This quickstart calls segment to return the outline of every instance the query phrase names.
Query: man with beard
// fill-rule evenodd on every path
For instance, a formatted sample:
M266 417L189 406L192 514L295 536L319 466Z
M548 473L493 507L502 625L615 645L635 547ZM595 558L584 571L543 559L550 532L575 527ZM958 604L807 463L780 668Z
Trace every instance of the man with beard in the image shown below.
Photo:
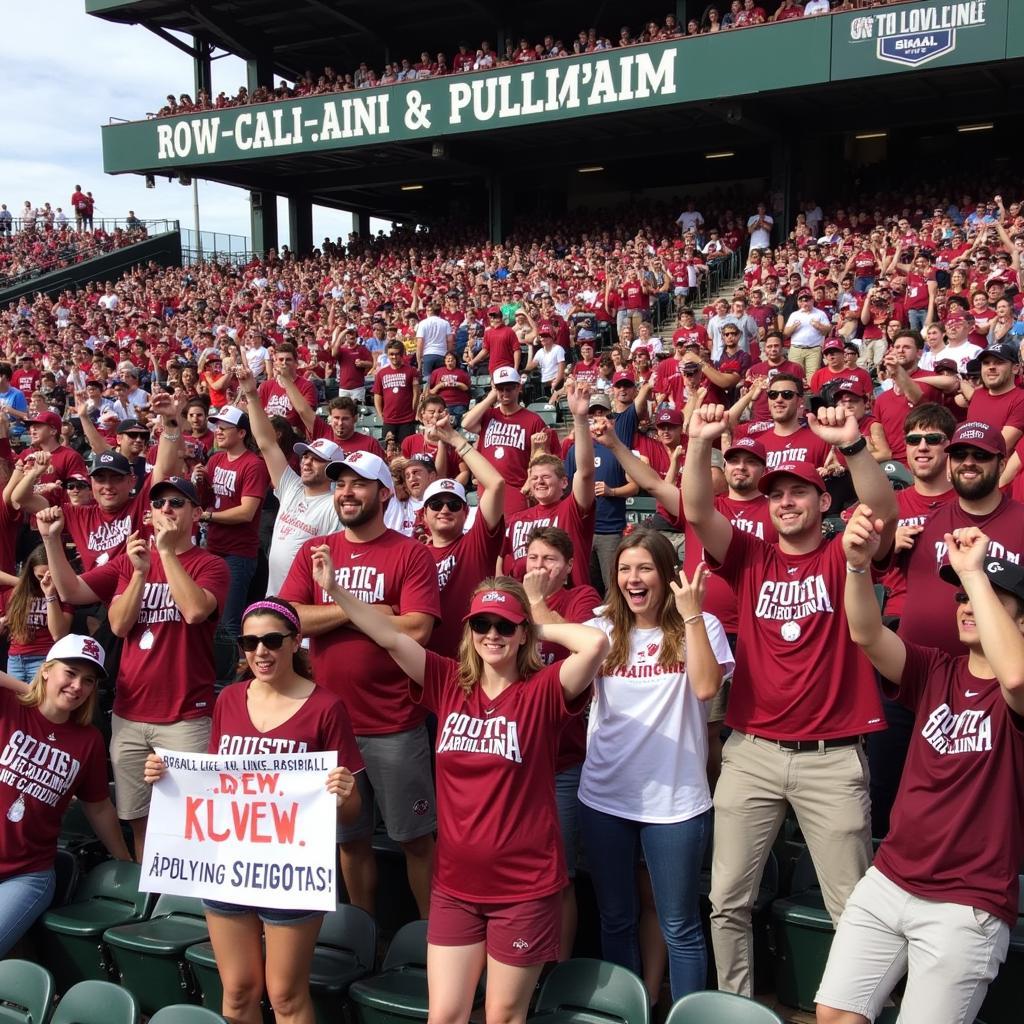
M279 596L295 604L305 636L311 637L310 650L316 680L344 701L367 769L358 777L363 808L359 821L338 830L343 876L351 901L371 913L374 909L377 873L372 844L375 798L390 837L404 848L410 887L423 917L428 913L436 821L425 710L408 699L408 679L386 652L351 626L338 605L312 579L312 549L324 543L330 548L339 584L365 602L383 607L402 631L425 647L440 613L436 564L425 546L384 526L384 503L394 492L394 483L385 461L370 453L358 451L327 467L327 476L336 483L333 503L343 530L325 537L313 538L302 545Z
M810 851L830 916L837 922L848 896L871 860L867 766L862 744L864 734L885 727L874 672L850 639L841 600L847 564L841 543L822 537L821 520L831 503L813 463L788 461L763 474L758 484L780 539L774 545L735 525L715 507L710 473L712 445L729 427L725 408L704 406L691 416L682 491L685 516L703 545L707 562L736 592L740 637L726 723L733 731L724 748L722 770L715 794L715 829L711 897L711 927L720 989L752 996L752 906L768 855L789 804L794 809ZM853 418L833 406L808 417L809 429L827 447L835 446L845 458L858 495L883 523L882 540L890 547L897 511L894 493Z
M967 419L984 422L1000 429L1008 452L1012 451L1024 433L1024 390L1018 387L1014 374L1018 366L1019 346L1007 343L983 351L979 357L982 387L970 388Z
M957 499L935 510L925 522L910 551L900 553L896 563L905 580L906 592L914 598L903 607L899 633L904 640L939 648L957 657L965 652L948 613L948 601L939 579L939 570L946 562L945 534L970 526L978 527L990 538L989 555L1018 563L1024 553L1024 505L1007 497L999 490L998 482L1006 461L1006 445L998 428L979 421L967 421L957 428L947 448L948 472ZM880 557L885 557L893 545L883 544Z
M771 331L766 336L761 346L762 361L754 364L746 371L744 389L752 387L755 382L760 381L764 384L753 403L751 418L755 423L770 420L769 401L765 392L777 374L786 374L804 381L805 375L802 366L789 360L784 349L782 335L777 331Z

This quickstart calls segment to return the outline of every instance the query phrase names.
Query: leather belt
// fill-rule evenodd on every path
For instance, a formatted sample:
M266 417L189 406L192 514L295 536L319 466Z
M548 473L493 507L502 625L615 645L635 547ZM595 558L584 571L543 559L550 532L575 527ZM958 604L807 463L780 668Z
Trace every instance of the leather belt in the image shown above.
M859 735L820 740L778 740L752 734L747 734L757 739L778 746L779 748L795 752L821 752L833 749L857 745L863 741L863 737Z

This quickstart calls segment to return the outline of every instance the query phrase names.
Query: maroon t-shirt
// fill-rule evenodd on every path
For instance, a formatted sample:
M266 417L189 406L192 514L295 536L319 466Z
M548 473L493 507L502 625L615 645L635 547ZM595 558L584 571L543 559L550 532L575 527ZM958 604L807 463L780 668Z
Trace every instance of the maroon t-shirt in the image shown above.
M832 449L806 426L801 426L793 433L786 435L779 435L774 428L774 422L770 421L760 423L751 421L747 423L745 430L737 430L736 437L747 436L754 437L764 446L767 456L767 469L773 469L785 463L794 462L808 462L817 467L822 467Z
M281 416L287 419L291 426L297 430L303 430L303 421L294 408L285 388L273 380L268 380L259 385L259 399L268 416ZM304 377L298 376L295 380L295 385L302 394L311 408L316 409L318 403L316 389L313 383Z
M57 482L64 483L72 476L88 476L88 468L81 455L73 449L65 445L61 444L50 453L50 466L44 474L38 479L37 484L43 484ZM39 449L29 447L18 455L18 462L23 463Z
M312 431L306 434L310 441L319 438L325 438L337 444L346 455L356 451L368 451L386 460L385 452L375 438L359 431L354 431L350 437L344 440L338 438L329 424L323 418L315 417Z
M67 530L75 545L85 570L104 564L123 552L128 537L134 532L145 530L143 519L148 508L152 476L148 476L138 494L132 497L122 508L115 512L104 511L98 505L76 506L66 502L61 505Z
M37 708L24 707L12 691L0 690L0 812L4 817L4 826L0 831L0 878L50 869L53 865L62 818L73 796L91 804L106 799L108 795L105 743L95 727L50 722Z
M899 687L885 681L886 691L915 713L915 721L889 831L874 860L874 866L896 884L922 899L962 904L992 913L1013 927L1018 918L1018 870L1024 856L1024 720L1008 707L996 678L980 678L968 672L968 656L955 657L937 649L908 643L904 670ZM950 601L946 617L953 623L955 606Z
M214 633L229 590L229 572L224 559L204 549L195 546L178 556L184 571L200 586L216 598L216 611L202 623L186 624L172 596L160 556L151 549L150 568L145 582L138 618L124 639L113 712L126 720L157 724L211 716L215 683ZM110 562L82 574L82 579L106 605L128 588L135 570L126 554L121 554Z
M365 603L389 605L398 615L424 613L438 619L441 613L435 561L424 545L389 529L370 542L354 543L342 532L304 542L280 591L281 598L302 605L331 606L335 602L313 581L311 549L325 543L331 550L337 582ZM310 638L310 653L316 677L330 691L341 698L349 712L355 735L388 735L413 729L424 720L424 712L408 700L408 680L387 652L357 630L344 626Z
M372 366L373 358L369 350L364 345L357 345L351 348L343 346L339 347L335 360L337 364L338 386L340 390L357 390L364 387L366 375L369 368L361 369L355 365L357 361L364 362Z
M471 528L448 547L437 547L431 543L426 546L436 562L438 587L440 592L441 615L428 644L428 649L446 657L457 658L464 627L463 619L469 610L471 595L482 580L493 574L503 537L504 521L500 520L493 530L489 530L482 514L477 513Z
M401 446L401 453L403 457L408 459L417 454L425 454L432 458L437 466L437 458L440 446L436 444L427 442L425 435L418 432L403 439ZM439 475L455 478L459 472L460 460L455 448L445 443L446 469L442 475L438 468Z
M20 533L24 517L21 512L15 510L5 502L0 501L0 570L13 575L16 563L15 559L17 539Z
M207 481L213 495L212 511L223 511L239 507L243 497L255 497L259 499L257 510L249 522L237 524L208 523L207 546L222 556L231 555L253 558L258 557L259 547L260 511L271 487L269 473L262 457L247 450L233 460L226 452L218 451L211 456L207 464Z
M526 573L527 542L532 531L536 528L546 526L558 527L568 533L574 548L573 564L568 583L574 587L581 587L590 582L589 565L594 532L595 504L585 510L581 508L571 491L554 505L536 505L509 516L502 547L503 571L521 582Z
M773 365L765 361L753 364L746 373L747 380L765 376L770 382L777 374L785 374L795 376L798 380L805 381L805 371L802 366L784 359L779 365ZM770 421L771 417L767 395L767 389L764 389L752 404L751 422ZM792 382L783 381L782 386L793 387Z
M778 535L770 517L768 498L758 493L754 498L746 501L733 499L726 495L720 495L715 497L715 508L728 519L735 529L743 531L772 544L777 543ZM736 593L720 574L713 573L707 580L703 610L717 617L726 633L736 635L739 629L739 621ZM685 545L684 570L688 577L692 576L701 560L705 558L703 546L690 524L685 523Z
M441 367L433 371L429 379L429 385L431 389L441 384L442 389L436 394L449 406L468 405L470 397L469 388L471 380L467 372L460 368L449 369L445 367ZM466 391L456 386L458 382L466 385Z
M730 545L720 566L706 553L708 565L722 576L737 594L740 643L725 724L735 729L776 740L826 739L853 736L886 728L873 667L850 639L843 601L847 563L840 540L833 538L807 554L789 554L745 531L734 528Z
M583 710L590 698L589 689L567 707L559 680L561 663L545 668L529 679L512 684L491 701L477 684L467 696L458 684L459 663L427 651L423 687L410 683L410 694L438 718L436 761L438 836L433 885L450 896L474 902L501 903L535 900L560 891L568 881L555 801L554 778L560 732L570 715Z
M253 724L248 710L247 697L251 680L229 685L220 693L215 704L208 753L224 755L255 755L331 751L338 751L338 764L355 773L364 769L364 764L346 711L339 698L318 685L288 719L270 730L262 732Z
M1001 395L993 396L982 386L975 390L968 406L966 419L973 421L980 421L997 428L1008 426L1024 431L1024 390L1016 386Z
M41 597L33 597L29 599L26 619L26 636L20 643L12 635L10 639L9 654L35 656L47 654L55 642L48 628L47 602ZM14 589L10 588L0 593L0 614L7 616ZM65 603L59 603L60 610L68 612L73 608Z
M496 408L489 409L483 416L479 427L478 450L501 474L506 481L505 491L504 512L507 519L526 507L527 501L521 490L527 478L531 451L531 438L534 433L547 432L547 427L538 415L520 407L509 417Z
M898 634L906 641L938 648L954 656L962 655L965 649L958 639L958 632L952 613L955 589L938 578L939 568L948 561L944 535L966 526L978 526L990 539L988 553L990 557L1005 558L1019 564L1024 554L1024 505L1005 497L997 508L987 516L973 516L964 511L958 500L953 499L933 512L918 535L913 550L901 554L896 564L905 576L906 592L913 597L904 607Z
M930 385L920 384L922 395L918 403L913 403L902 393L896 393L894 389L884 390L873 402L873 413L881 423L894 460L905 462L907 454L904 430L904 422L910 411L918 404L933 402L942 404L944 400L943 393ZM911 373L911 379L935 375L924 371L916 370Z
M483 344L488 353L488 370L492 375L500 366L514 366L515 354L521 351L521 341L511 328L510 327L487 328L484 333Z
M418 379L417 371L407 364L397 368L383 367L378 369L373 386L373 394L382 396L382 420L388 424L403 424L415 421L415 411L413 401L413 385Z

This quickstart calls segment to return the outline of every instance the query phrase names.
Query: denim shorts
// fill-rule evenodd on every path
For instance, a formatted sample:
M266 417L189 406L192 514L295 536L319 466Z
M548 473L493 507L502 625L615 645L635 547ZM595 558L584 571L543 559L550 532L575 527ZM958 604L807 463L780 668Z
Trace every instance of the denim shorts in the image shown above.
M289 910L238 905L205 899L201 902L206 910L219 916L242 916L250 914L256 914L264 924L279 925L290 925L302 923L313 918L323 916L325 911L315 911Z

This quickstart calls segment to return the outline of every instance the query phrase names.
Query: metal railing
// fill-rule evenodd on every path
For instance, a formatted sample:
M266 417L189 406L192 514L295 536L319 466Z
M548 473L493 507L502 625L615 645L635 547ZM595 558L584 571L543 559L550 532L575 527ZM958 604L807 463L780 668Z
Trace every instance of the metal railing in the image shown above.
M182 261L185 266L206 262L242 266L251 262L259 256L252 248L251 240L246 236L217 232L201 231L197 234L193 229L183 229L181 233L182 239Z
M67 228L75 235L79 234L75 214L65 214L63 221L58 222L55 217L52 222L41 215L35 219L14 217L9 222L0 216L0 240L18 235L27 230L39 234L45 234ZM116 229L132 230L145 227L149 234L177 230L178 221L164 218L150 219L136 218L132 220L128 218L93 218L90 227L84 229L82 233L87 234L100 229L110 234Z

